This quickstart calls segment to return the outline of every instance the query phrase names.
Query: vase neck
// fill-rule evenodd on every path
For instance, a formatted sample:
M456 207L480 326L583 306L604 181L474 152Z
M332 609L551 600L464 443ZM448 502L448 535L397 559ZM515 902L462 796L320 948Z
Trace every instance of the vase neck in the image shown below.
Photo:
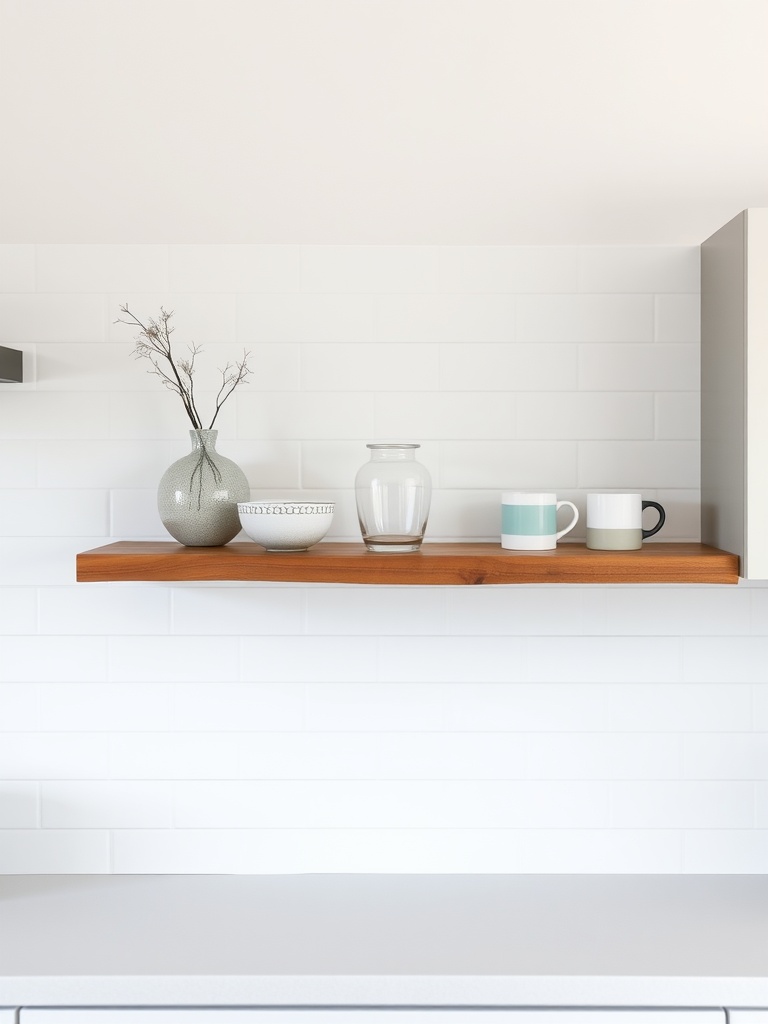
M193 451L204 449L215 452L218 430L212 429L193 429L189 431Z

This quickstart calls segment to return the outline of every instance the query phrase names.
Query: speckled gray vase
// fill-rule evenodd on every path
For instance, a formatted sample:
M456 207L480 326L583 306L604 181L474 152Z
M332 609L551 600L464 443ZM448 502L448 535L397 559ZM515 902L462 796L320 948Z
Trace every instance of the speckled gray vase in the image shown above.
M216 452L217 430L190 430L192 452L172 464L162 477L158 489L158 507L162 521L171 536L186 546L221 546L230 541L241 529L236 503L250 500L250 489L243 471L232 461Z

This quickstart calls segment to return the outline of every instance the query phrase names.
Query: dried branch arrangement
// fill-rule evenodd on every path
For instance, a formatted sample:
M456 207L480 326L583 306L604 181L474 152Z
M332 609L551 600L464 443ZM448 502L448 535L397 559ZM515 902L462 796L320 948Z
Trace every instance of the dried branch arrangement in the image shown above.
M170 338L175 328L169 324L174 311L166 311L162 306L158 320L150 318L146 324L139 320L124 303L119 311L131 319L118 318L117 322L141 329L135 340L134 356L138 359L147 358L153 366L147 371L159 377L165 387L179 395L194 429L204 429L195 401L194 386L195 361L202 349L196 344L188 345L189 357L177 358L173 352ZM242 359L234 364L228 363L220 371L222 378L220 387L216 396L214 415L207 429L212 429L221 408L233 392L253 372L247 367L248 352L244 351Z

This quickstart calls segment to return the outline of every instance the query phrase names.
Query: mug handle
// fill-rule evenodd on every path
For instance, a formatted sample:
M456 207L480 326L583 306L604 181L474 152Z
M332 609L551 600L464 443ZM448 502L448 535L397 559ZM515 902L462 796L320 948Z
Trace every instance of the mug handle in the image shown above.
M579 519L579 512L576 506L572 502L563 500L556 503L556 510L558 510L564 506L568 506L573 510L574 516L571 522L562 530L556 533L556 541L574 528Z
M664 508L657 502L653 501L642 501L642 511L649 507L655 508L659 514L659 519L657 523L652 529L648 530L642 529L642 535L643 539L650 537L657 533L664 525L666 516Z

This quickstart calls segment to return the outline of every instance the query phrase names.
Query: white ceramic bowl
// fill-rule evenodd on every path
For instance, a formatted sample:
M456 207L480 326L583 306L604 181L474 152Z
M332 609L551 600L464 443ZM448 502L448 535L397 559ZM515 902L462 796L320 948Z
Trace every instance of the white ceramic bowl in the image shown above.
M288 501L262 501L238 503L238 512L242 528L252 540L271 551L302 551L319 542L327 533L331 524L335 507L335 502Z

